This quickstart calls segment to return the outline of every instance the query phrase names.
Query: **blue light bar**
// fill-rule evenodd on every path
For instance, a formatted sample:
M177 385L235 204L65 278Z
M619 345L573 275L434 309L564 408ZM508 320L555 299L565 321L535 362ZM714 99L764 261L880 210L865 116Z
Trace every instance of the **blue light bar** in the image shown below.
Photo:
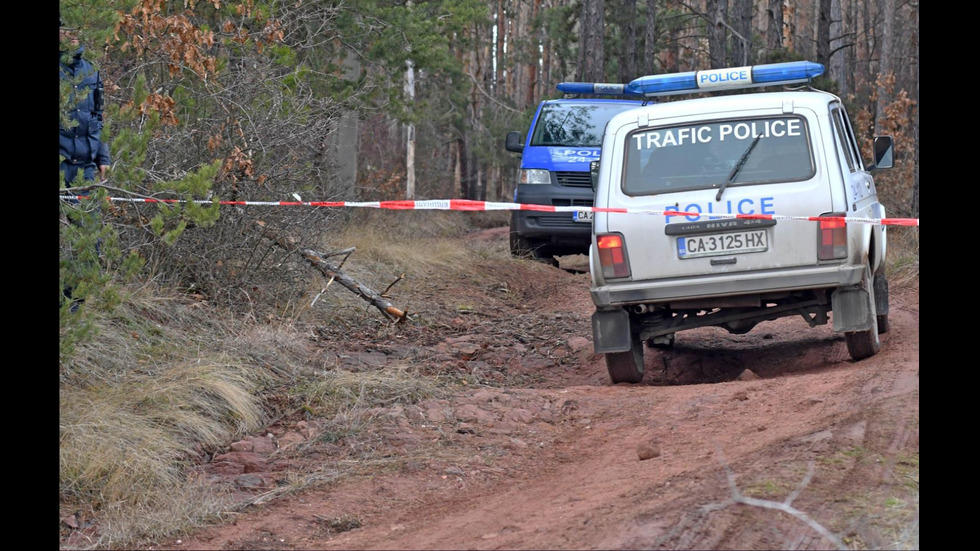
M708 91L727 90L807 82L825 72L822 64L805 61L779 63L679 73L643 76L625 84L567 82L556 85L564 93L658 96Z
M626 90L627 85L612 83L596 83L574 82L564 82L557 85L558 90L567 94L611 95L633 95L642 97L642 93L632 92Z

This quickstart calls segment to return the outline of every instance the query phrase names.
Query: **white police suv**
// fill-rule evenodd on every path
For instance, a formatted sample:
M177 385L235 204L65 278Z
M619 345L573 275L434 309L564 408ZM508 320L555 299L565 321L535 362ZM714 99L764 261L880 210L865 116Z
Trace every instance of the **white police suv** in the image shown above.
M761 322L799 314L811 327L832 322L833 329L844 334L849 353L856 361L876 354L880 347L879 334L888 330L888 289L884 271L886 250L885 213L877 198L872 170L892 167L893 140L885 135L874 139L874 164L865 164L843 103L833 94L812 89L808 81L824 72L823 65L803 61L641 77L627 84L562 83L558 88L578 91L592 85L596 93L638 93L648 97L795 84L797 90L754 91L654 103L617 114L606 124L599 161L593 163L594 215L590 254L591 296L596 307L592 320L595 352L604 354L611 381L637 383L644 375L643 346L671 346L678 331L713 325L743 335Z

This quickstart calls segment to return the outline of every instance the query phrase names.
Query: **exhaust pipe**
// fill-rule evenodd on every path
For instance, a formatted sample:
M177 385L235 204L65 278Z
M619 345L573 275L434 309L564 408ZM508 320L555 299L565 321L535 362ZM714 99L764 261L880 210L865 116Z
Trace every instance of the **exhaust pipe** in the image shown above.
M638 314L642 314L646 313L651 310L650 309L647 304L640 304L632 307L634 313Z

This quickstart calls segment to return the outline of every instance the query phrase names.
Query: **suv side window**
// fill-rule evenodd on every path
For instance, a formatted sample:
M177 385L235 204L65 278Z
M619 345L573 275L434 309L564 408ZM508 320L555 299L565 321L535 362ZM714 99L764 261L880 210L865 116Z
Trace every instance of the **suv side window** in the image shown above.
M831 109L831 113L833 120L837 136L844 151L848 167L851 172L858 170L863 170L864 165L848 117L842 106L836 106Z

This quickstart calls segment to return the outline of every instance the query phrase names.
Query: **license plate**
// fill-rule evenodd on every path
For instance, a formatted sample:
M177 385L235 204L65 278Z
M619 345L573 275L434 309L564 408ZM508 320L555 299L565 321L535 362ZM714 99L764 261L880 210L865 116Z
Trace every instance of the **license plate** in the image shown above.
M678 255L680 259L721 255L725 255L764 251L768 249L767 233L764 229L751 231L681 237L677 237Z
M573 211L573 221L578 222L593 222L593 213L590 209L589 211Z

